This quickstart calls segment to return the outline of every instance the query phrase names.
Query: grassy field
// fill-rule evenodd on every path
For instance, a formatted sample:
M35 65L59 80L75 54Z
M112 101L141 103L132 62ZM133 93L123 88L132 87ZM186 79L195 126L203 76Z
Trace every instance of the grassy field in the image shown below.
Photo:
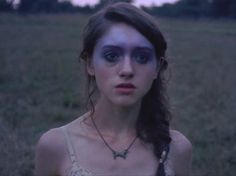
M0 142L0 176L32 176L33 172L34 147L40 135L50 128L62 125L74 119L84 111L84 102L85 98L84 89L84 69L78 61L78 55L80 48L81 31L88 16L76 15L53 15L21 16L5 14L0 14L0 21ZM169 94L173 115L172 126L185 134L191 141L194 147L193 160L193 176L236 176L236 122L235 118L236 112L236 90L236 21L215 21L201 20L195 21L187 20L159 19L159 24L169 43L168 57L170 65L170 69L167 75L170 79L169 84Z

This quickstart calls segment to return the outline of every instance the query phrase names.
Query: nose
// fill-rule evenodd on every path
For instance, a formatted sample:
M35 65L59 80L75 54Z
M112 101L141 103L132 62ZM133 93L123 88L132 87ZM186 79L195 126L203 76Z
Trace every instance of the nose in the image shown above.
M123 78L132 78L134 75L134 70L133 66L132 61L129 57L125 57L122 63L121 64L119 71L119 76Z

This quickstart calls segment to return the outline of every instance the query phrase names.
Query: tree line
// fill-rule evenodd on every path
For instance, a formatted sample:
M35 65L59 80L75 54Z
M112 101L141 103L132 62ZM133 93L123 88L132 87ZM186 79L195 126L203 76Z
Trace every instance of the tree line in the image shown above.
M236 19L236 0L180 0L174 4L167 3L159 7L141 7L146 11L154 15L162 16L175 17L188 17L199 18L203 17L218 18L231 18ZM41 13L78 13L76 12L83 13L92 13L96 11L108 3L112 2L116 2L119 0L102 0L96 5L94 7L86 6L85 7L75 6L68 0L61 1L55 0L20 0L19 4L15 7L14 0L0 0L0 12L9 12L22 14ZM126 2L132 3L132 0L122 0Z
M181 0L174 4L164 4L163 6L159 7L145 8L145 10L153 14L159 15L159 16L180 17L187 17L200 18L204 17L211 18L231 18L236 19L236 0Z

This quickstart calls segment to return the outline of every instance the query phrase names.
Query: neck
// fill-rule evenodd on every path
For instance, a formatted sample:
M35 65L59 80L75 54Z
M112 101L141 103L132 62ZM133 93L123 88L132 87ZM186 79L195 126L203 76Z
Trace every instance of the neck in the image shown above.
M97 126L103 134L103 135L112 137L121 138L125 136L132 136L136 135L135 128L137 118L139 113L140 107L140 103L138 103L132 106L126 107L119 107L112 104L112 103L101 100L99 100L96 105L95 107L95 111L93 115L94 120Z

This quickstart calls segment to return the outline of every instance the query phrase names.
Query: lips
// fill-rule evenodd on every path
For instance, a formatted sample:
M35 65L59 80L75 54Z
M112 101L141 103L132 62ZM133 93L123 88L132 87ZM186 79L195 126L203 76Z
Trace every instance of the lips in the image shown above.
M116 88L122 88L133 89L137 88L132 84L128 83L124 83L117 85Z
M133 84L127 83L123 83L116 86L116 91L123 94L129 94L133 93L136 88Z

